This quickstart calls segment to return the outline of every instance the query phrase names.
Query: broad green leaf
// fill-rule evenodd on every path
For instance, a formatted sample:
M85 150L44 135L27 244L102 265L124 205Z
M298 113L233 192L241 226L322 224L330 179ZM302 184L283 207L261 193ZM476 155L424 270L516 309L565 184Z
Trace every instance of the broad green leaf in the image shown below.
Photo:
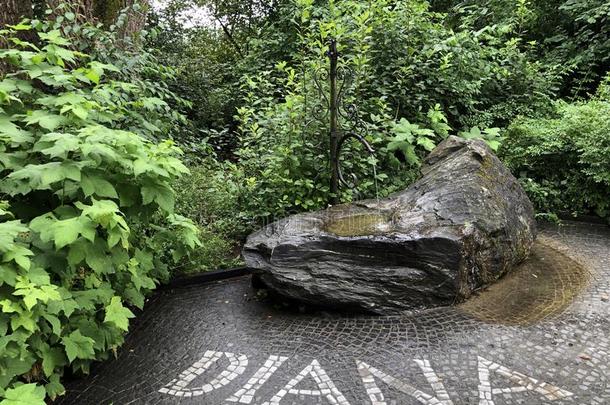
M60 45L68 45L70 44L68 40L62 37L61 31L57 29L47 32L38 32L39 37L43 40L50 43Z
M74 135L65 133L49 133L42 136L38 142L34 146L34 151L39 151L42 153L51 157L58 157L67 158L68 153L77 150L80 144L79 138Z
M44 269L40 267L33 267L28 271L27 276L28 280L32 283L38 285L51 285L49 273Z
M13 287L16 283L16 278L18 274L16 268L13 266L4 264L0 264L0 286L5 283Z
M52 184L66 180L81 181L81 168L82 164L75 162L65 161L63 162L52 162L38 165L30 164L19 170L13 172L7 178L14 181L27 181L28 188L24 190L19 189L15 192L12 190L6 190L12 194L24 194L32 190L45 190L50 189Z
M53 131L60 126L66 123L66 118L60 115L58 115L42 110L34 110L29 114L22 119L26 124L27 126L37 124L41 127L50 131Z
M28 311L24 311L11 318L11 326L14 331L21 327L25 330L32 332L37 332L38 328L37 324L33 317L32 313Z
M86 251L85 258L86 264L93 270L97 273L106 274L114 272L114 269L111 258L108 255L105 248L105 244L101 239L97 239L94 244L88 244L84 246Z
M69 362L72 362L76 359L95 359L94 342L90 337L83 336L79 330L75 330L70 335L62 337L62 342L64 346Z
M164 211L168 212L172 212L174 208L174 196L173 191L165 186L156 184L150 184L142 187L141 192L143 204L146 205L152 203L153 201L159 205Z
M61 334L62 327L61 326L61 321L55 316L51 314L47 313L43 313L43 318L47 320L51 326L52 330L55 335L60 336ZM58 298L58 300L60 299L62 298Z
M0 114L0 139L5 141L13 146L20 145L26 143L31 143L34 139L33 135L29 132L21 129L16 124L12 122L10 118L4 115Z
M60 300L61 298L57 290L57 286L53 285L47 285L38 287L34 284L28 284L17 282L15 288L17 289L12 294L16 296L23 296L23 301L28 311L31 311L34 306L40 301L46 303L51 300Z
M96 233L96 226L90 219L84 216L76 217L64 220L58 220L53 217L45 216L33 219L30 226L33 230L39 232L41 240L46 242L53 241L57 250L62 248L75 242L80 235L89 240L94 240Z
M156 97L145 97L137 101L146 109L151 110L162 107L166 107L167 103L161 99Z
M110 182L99 175L91 174L91 175L83 173L81 179L80 187L81 187L86 197L94 195L101 197L114 198L118 198L118 195L114 187Z
M31 352L25 352L24 351L15 353L16 357L4 356L3 361L2 373L0 373L0 384L6 388L13 378L20 376L30 371L36 360ZM17 333L13 333L12 335L0 340L4 340L5 344L9 340L15 342L19 342L20 340L19 336L24 336L18 331ZM4 347L0 347L0 352L6 352Z
M47 311L51 314L59 315L61 311L66 317L70 317L74 312L75 310L80 309L78 303L73 299L64 299L62 300L54 301L50 301L47 305Z
M129 323L129 319L135 316L129 309L124 307L122 304L120 297L115 296L111 300L110 304L106 306L104 322L108 322L113 324L120 329L126 331L128 330Z
M42 365L44 373L47 377L51 377L54 373L55 368L65 366L67 363L66 355L64 354L64 350L60 347L48 347L48 344L41 354L42 356Z
M0 222L0 252L8 252L14 249L16 245L15 240L20 234L28 232L30 230L18 220Z
M47 393L51 400L55 400L57 397L65 394L65 387L61 384L59 374L52 374L49 379L50 381L45 385L45 389Z
M4 394L4 398L0 403L0 405L45 405L45 389L41 386L34 384L23 384L6 390Z
M494 140L485 141L487 142L487 143L493 151L497 152L501 144L499 141Z
M418 137L417 142L417 144L422 146L422 147L428 151L432 151L436 146L436 145L433 140L430 139L426 137Z
M10 250L4 253L2 260L5 262L15 261L19 266L25 270L29 270L31 264L30 260L28 256L33 256L34 254L32 251L22 246L16 245Z

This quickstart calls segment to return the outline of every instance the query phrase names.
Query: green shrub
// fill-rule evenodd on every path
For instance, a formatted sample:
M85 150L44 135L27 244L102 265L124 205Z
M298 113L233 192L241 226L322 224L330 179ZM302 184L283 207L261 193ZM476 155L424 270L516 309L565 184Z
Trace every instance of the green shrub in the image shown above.
M201 164L190 168L190 175L180 179L175 183L176 197L176 211L180 214L193 219L202 232L202 245L197 248L189 258L181 263L179 270L184 273L190 273L198 271L234 267L240 265L239 250L240 243L255 226L242 211L242 191L240 186L242 182L235 170L235 166L229 163L222 164L209 159Z
M138 85L123 81L116 65L100 62L79 51L54 24L35 21L3 29L0 34L12 47L0 50L0 59L10 63L13 69L0 80L0 231L0 393L8 404L16 396L24 403L43 404L44 391L32 383L42 384L51 399L64 392L60 379L66 365L78 372L88 372L91 360L106 358L120 346L133 314L129 307L143 308L145 295L168 276L168 264L179 259L199 244L194 223L174 213L173 180L188 171L178 158L180 151L169 141L155 143L125 129L142 128L149 122L137 111L148 102L159 106L165 100L147 99L147 92L138 93ZM33 31L37 43L22 42L16 34L21 31Z
M530 54L530 58L539 61L548 68L558 73L556 82L553 86L558 94L567 97L586 97L593 92L608 71L610 59L610 3L605 0L431 0L432 8L439 11L449 12L448 20L458 31L465 26L473 26L477 29L485 30L495 26L515 32L521 41L520 47Z
M521 181L539 211L543 213L569 212L575 214L593 214L610 219L610 100L603 98L601 89L600 96L587 102L569 104L561 102L557 104L557 116L553 118L539 119L519 119L508 128L506 141L501 150L504 160Z

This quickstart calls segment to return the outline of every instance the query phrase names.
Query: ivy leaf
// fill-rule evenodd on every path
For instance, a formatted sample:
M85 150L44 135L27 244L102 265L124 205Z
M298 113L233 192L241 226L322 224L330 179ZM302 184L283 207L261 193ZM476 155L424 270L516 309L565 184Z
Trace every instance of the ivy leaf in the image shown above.
M113 324L120 329L126 331L128 330L129 323L129 319L135 316L129 309L124 307L119 296L113 296L110 303L106 308L106 314L103 322L108 322Z
M12 388L7 389L4 394L5 399L0 402L0 405L45 405L45 389L42 387L35 384L25 384Z
M95 359L94 342L90 337L83 336L79 330L75 330L70 335L62 337L62 341L69 361L71 363L76 359Z

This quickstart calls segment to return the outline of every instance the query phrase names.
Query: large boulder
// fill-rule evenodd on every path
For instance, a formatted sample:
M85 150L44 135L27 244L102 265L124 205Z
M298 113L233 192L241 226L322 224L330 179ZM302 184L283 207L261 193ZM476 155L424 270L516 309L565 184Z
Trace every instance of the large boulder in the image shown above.
M266 287L283 296L310 304L364 310L380 314L392 313L403 310L453 304L468 298L475 290L492 283L527 258L536 235L533 207L518 182L483 141L448 137L424 161L421 178L406 190L380 200L368 200L332 207L322 211L295 215L271 224L249 236L243 251L246 264L255 269L255 274Z

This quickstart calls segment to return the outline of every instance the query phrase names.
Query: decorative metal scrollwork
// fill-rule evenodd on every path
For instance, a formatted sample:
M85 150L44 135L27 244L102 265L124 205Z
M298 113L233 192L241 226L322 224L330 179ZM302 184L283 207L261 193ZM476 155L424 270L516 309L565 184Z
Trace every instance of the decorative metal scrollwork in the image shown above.
M366 131L366 124L361 120L359 111L355 103L345 103L345 94L353 85L355 77L354 71L348 66L338 66L339 54L337 50L337 45L335 40L331 38L327 55L330 60L329 78L330 82L330 97L329 101L330 113L330 127L331 147L330 153L331 175L331 193L336 197L340 186L355 189L359 183L356 174L350 172L351 182L347 181L341 167L340 157L347 140L353 139L360 143L371 156L375 151L365 139ZM340 118L349 125L347 131L342 128ZM336 203L338 198L334 197L331 202Z
M339 160L342 149L343 144L349 139L354 139L361 143L368 152L368 153L372 155L376 152L374 150L364 137L352 132L344 134L340 139L337 147L338 151L337 157ZM337 166L339 183L349 188L354 188L358 185L358 181L357 176L353 173L349 174L352 178L353 182L351 183L347 182L344 177L341 169L341 165L339 163Z
M344 174L341 168L340 157L348 140L354 140L364 147L366 152L372 155L376 152L365 138L367 131L366 123L360 118L360 113L356 104L346 101L346 94L353 85L355 78L354 70L346 65L339 66L339 56L336 40L331 39L326 54L330 62L330 68L318 67L313 69L312 76L319 97L310 105L306 102L306 112L312 119L305 123L303 132L315 122L323 122L328 120L329 124L330 146L330 166L331 172L330 189L332 197L330 202L335 205L338 201L338 192L340 187L355 189L359 183L357 177L354 173ZM350 152L354 153L354 148L349 148ZM305 98L308 90L304 88Z

